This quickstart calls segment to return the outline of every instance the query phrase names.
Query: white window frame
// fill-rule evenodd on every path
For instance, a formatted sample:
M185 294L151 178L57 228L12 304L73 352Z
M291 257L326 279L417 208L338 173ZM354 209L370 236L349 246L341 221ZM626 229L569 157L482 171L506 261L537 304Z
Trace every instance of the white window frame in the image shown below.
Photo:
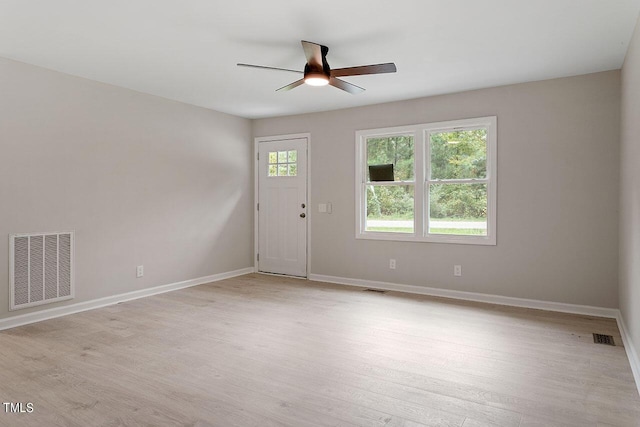
M497 191L497 116L482 117L379 129L361 130L356 132L355 196L356 228L355 238L360 239L403 241L485 245L496 245ZM474 179L452 180L456 183L487 183L487 236L429 234L428 195L429 183L447 182L448 180L429 180L430 154L430 133L437 132L478 129L484 127L487 131L487 148L486 179ZM367 151L366 142L368 138L391 136L397 135L414 136L414 161L415 183L405 183L414 185L414 233L366 231L366 193L367 179L366 156Z

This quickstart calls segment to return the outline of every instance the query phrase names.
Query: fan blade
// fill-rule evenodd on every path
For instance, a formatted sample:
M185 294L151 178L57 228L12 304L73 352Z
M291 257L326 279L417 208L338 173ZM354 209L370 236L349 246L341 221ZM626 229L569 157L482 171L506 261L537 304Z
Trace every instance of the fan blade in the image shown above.
M365 89L356 85L347 82L333 77L330 77L329 84L335 87L350 93L353 94L357 94L365 91Z
M322 68L323 64L323 56L322 51L324 47L325 52L325 56L328 51L328 47L311 42L305 41L301 41L305 54L307 61L308 65L315 65Z
M300 74L303 71L273 67L256 65L240 63L238 63L237 66L255 68L272 70L285 71L292 72Z
M287 91L304 84L304 79L300 79L300 80L294 82L280 88L275 91Z
M393 73L397 71L396 67L394 63L383 63L385 64L380 64L360 66L336 69L331 69L331 77L339 77L359 75L376 74L389 73Z

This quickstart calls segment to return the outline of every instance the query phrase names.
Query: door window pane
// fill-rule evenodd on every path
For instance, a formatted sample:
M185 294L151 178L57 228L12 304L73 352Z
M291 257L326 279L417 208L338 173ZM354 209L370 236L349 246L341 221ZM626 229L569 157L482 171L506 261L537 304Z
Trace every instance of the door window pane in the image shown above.
M268 177L293 176L297 176L297 150L290 150L286 151L277 151L268 153Z

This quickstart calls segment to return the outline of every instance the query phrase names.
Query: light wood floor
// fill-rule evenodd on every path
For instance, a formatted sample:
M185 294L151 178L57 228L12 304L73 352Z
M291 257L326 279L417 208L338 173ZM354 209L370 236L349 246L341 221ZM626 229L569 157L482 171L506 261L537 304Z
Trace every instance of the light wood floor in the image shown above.
M32 414L6 414L0 406L0 426L261 426L385 426L398 427L445 426L640 426L640 401L615 320L462 302L390 292L379 294L348 287L262 275L250 275L168 293L0 332L0 401L34 403ZM591 333L613 334L618 347L594 344Z

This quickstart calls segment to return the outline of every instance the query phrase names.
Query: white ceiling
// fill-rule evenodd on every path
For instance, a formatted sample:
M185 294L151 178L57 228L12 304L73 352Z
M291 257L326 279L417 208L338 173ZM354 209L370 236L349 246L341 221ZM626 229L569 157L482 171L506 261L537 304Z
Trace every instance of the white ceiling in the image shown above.
M329 110L507 84L589 73L620 68L640 9L640 0L399 0L379 2L368 0L325 0L321 1L261 0L222 1L218 0L0 0L0 56L75 75L249 118L255 118ZM291 91L275 93L275 89L300 78L298 74L236 67L239 62L303 70L305 59L300 43L304 39L329 46L328 60L332 68L389 62L396 62L398 73L344 78L368 90L355 96L331 87L301 86Z

